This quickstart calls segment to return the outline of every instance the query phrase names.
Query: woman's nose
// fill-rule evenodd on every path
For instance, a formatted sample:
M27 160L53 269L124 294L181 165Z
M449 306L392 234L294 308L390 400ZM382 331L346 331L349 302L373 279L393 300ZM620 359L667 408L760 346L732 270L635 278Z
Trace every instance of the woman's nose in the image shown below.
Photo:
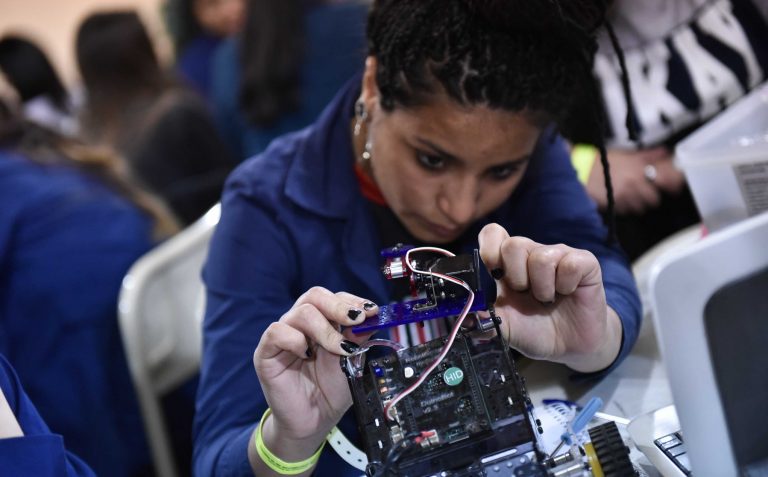
M441 195L438 201L438 205L440 209L450 221L452 226L467 226L475 217L479 197L479 188L476 180L469 178L453 182L441 191Z

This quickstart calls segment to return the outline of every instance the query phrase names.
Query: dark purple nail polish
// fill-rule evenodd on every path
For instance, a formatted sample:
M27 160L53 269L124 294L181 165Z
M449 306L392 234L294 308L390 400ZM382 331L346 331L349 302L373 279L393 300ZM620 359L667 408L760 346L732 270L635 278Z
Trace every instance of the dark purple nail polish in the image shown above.
M343 351L349 354L354 354L358 349L359 351L360 346L353 342L348 340L343 340L340 345Z
M370 302L366 302L365 304L364 302L363 308L367 311L377 306L375 303Z
M504 273L502 269L500 268L496 268L491 271L491 273L492 277L497 280L501 279L503 277Z
M356 309L350 309L347 315L351 320L356 321L358 320L362 312L362 310Z

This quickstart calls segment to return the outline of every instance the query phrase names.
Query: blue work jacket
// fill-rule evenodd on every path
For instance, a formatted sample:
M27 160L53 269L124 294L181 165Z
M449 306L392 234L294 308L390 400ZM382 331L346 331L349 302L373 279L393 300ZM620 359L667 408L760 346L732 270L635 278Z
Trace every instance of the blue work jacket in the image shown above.
M262 154L246 161L230 176L223 195L221 220L214 235L203 275L207 288L207 309L204 324L204 350L195 426L194 470L196 475L251 475L246 453L248 441L267 405L252 364L252 355L264 330L290 308L298 297L312 286L322 286L334 291L346 291L384 304L389 301L389 286L379 268L381 244L370 206L362 196L353 171L354 158L350 130L354 104L360 92L360 78L350 81L311 127L278 139ZM614 366L624 358L636 340L641 318L640 304L634 281L622 251L606 243L606 231L595 207L577 179L562 139L543 133L521 183L510 199L491 215L474 226L475 233L488 222L500 223L513 235L523 235L542 243L562 243L592 251L600 261L608 304L619 314L624 328L622 348ZM343 462L327 445L316 470L317 477L358 476L362 473ZM348 436L357 434L350 410L339 426ZM469 233L464 249L477 247L477 234Z
M90 477L96 474L80 459L66 450L62 436L52 433L25 392L15 372L4 356L0 354L0 387L24 435L20 437L0 439L0 475L19 477Z
M147 470L151 463L144 430L117 323L117 300L123 278L132 263L152 247L152 219L128 200L115 192L97 178L71 166L39 164L9 150L0 150L0 261L0 351L12 363L25 389L49 427L65 438L67 447L83 459L100 475L127 477Z

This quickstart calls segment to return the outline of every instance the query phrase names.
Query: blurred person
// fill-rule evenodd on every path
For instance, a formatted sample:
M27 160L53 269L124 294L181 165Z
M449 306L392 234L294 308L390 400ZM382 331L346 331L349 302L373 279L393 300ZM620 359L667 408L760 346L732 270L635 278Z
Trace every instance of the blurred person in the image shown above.
M632 260L666 237L700 220L683 174L673 163L673 151L676 143L766 79L768 72L768 2L761 0L660 0L648 1L616 0L608 13L624 54L633 97L631 115L637 134L637 142L632 141L625 127L627 119L627 103L624 98L618 57L610 44L609 33L605 31L600 40L594 71L602 86L603 99L608 119L608 156L616 205L618 238ZM595 163L586 179L587 192L603 210L606 204L606 190L602 182L603 170L593 149L591 163Z
M123 349L117 322L117 300L122 280L132 263L153 247L158 240L178 230L169 213L157 201L124 179L114 157L25 120L6 106L0 109L0 199L4 205L0 214L0 351L13 364L25 389L52 430L64 437L67 447L86 461L99 475L122 476L140 475L150 469L150 458L140 414Z
M16 477L52 475L73 477L95 476L92 470L79 458L66 450L62 436L58 435L50 430L24 390L14 369L2 354L0 354L0 471L5 475L12 475Z
M282 134L303 128L313 122L343 84L360 68L366 52L365 27L368 3L357 1L248 0L244 28L237 37L227 40L217 51L214 63L212 85L217 124L224 138L240 160L263 151L272 139Z
M76 46L77 58L86 93L82 124L85 137L90 141L115 148L125 160L134 178L151 191L163 198L182 222L187 225L197 219L219 200L223 183L231 168L228 150L218 135L204 103L195 95L172 83L160 65L146 30L137 14L131 11L93 13L83 21L77 34Z
M166 7L166 22L173 41L176 53L176 69L183 79L206 98L210 100L211 90L211 66L214 53L222 40L237 33L242 26L245 8L245 0L168 0Z
M76 135L78 128L77 123L76 102L66 89L45 53L30 39L15 35L6 35L0 41L0 69L15 90L23 105L23 113L26 118L66 135Z
M2 72L0 72L0 98L4 98L11 102L15 104L20 102L20 99L18 93L12 84L8 80Z

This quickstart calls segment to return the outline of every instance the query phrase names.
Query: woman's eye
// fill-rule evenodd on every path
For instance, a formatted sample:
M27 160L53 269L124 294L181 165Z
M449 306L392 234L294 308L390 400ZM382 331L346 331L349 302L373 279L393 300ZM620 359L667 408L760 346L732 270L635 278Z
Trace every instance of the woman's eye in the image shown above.
M431 155L420 153L417 156L420 164L424 167L431 170L438 170L444 168L446 163L444 159L438 156Z
M513 175L520 168L515 165L503 165L505 166L500 166L490 169L489 174L492 179L501 181L506 179Z

